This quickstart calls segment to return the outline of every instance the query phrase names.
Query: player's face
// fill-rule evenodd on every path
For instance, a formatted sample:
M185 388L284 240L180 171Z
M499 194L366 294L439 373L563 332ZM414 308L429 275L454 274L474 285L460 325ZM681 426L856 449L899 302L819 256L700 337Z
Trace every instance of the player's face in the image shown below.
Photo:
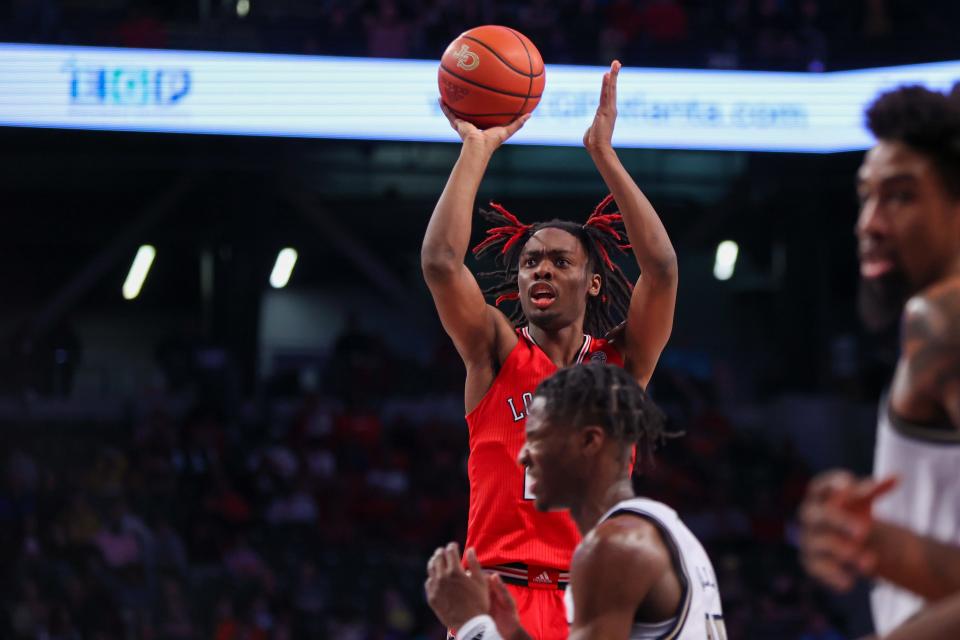
M861 312L867 324L878 329L897 320L908 297L944 276L957 259L960 248L960 204L949 196L931 162L926 156L899 142L881 141L867 153L858 173L857 188L861 206L855 231L858 242L861 281L860 304Z
M526 442L518 457L518 462L527 468L528 480L527 488L535 497L535 507L541 511L558 509L570 506L570 498L575 494L577 485L583 485L578 479L580 475L573 468L573 455L575 435L574 430L550 423L547 418L546 401L542 396L535 396L529 408L525 427L526 431Z
M533 324L545 330L557 330L581 320L585 313L588 296L597 296L600 290L600 276L590 272L588 256L579 240L568 232L558 228L547 227L536 232L526 243L520 257L518 279L519 300L525 316Z

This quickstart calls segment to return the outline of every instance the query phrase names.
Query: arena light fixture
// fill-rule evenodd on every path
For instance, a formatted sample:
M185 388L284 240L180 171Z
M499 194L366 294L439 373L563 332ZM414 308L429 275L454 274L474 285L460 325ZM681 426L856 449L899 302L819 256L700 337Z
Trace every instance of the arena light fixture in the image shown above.
M122 290L123 297L127 300L132 300L138 297L156 255L156 249L151 245L141 245L138 250L123 285Z
M236 10L237 16L241 18L245 18L249 14L250 10L250 0L238 0L236 4Z
M293 269L298 257L297 250L288 247L283 249L279 252L277 257L269 279L270 285L274 288L279 289L285 287L288 283Z
M726 240L718 244L713 271L714 277L718 280L725 281L730 279L734 272L739 251L738 245L735 241Z

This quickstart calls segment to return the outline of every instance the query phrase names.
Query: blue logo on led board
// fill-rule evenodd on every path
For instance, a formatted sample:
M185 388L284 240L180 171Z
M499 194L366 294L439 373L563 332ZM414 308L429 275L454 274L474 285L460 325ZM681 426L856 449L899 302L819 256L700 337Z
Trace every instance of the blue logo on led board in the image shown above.
M69 75L70 88L69 93L71 105L132 105L172 106L181 102L191 90L191 70L184 68L162 68L91 65L82 65L71 59L63 68Z

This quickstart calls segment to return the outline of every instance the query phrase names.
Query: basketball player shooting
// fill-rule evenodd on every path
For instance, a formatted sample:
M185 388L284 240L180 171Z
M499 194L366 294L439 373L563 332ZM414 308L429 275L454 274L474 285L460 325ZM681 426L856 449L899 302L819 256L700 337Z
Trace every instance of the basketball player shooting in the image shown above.
M571 640L718 639L726 637L715 571L701 544L668 505L635 496L631 481L631 455L636 451L638 468L641 472L651 463L653 451L663 438L663 415L624 369L591 364L565 368L543 382L537 389L529 409L526 430L527 439L518 460L528 468L535 485L537 510L568 508L584 538L574 554L570 586L565 595ZM463 569L456 544L436 550L428 564L428 577L425 587L431 607L446 626L459 627L461 640L504 638L514 640L529 639L517 617L511 598L499 575L486 576L471 548L466 555L469 573Z
M867 123L878 142L866 155L856 178L861 207L856 228L860 256L861 314L866 324L878 329L888 322L901 321L901 352L892 381L880 404L873 478L860 479L845 471L830 471L813 479L801 509L801 553L808 572L838 590L848 590L860 574L876 579L871 601L876 632L884 635L911 618L928 604L960 591L960 317L960 88L958 84L949 95L912 85L882 94L867 110ZM960 637L927 622L896 637ZM960 619L954 611L940 607L933 611L944 621ZM927 614L920 614L914 622L919 624ZM932 628L934 635L925 635L922 630Z
M516 459L524 441L524 424L534 388L560 367L583 361L605 362L622 366L645 388L671 332L677 288L677 260L670 240L656 212L621 163L611 143L616 118L618 61L603 76L599 105L582 141L611 194L584 223L557 220L525 225L498 204L481 214L495 226L473 253L481 259L495 254L497 282L484 292L463 262L470 242L472 211L479 186L494 151L522 127L529 115L508 124L481 130L443 110L464 144L428 224L422 247L422 269L443 325L466 366L465 405L470 447L468 474L471 489L467 541L484 567L501 575L517 603L521 620L534 639L547 640L567 637L563 602L572 552L580 538L576 526L567 513L539 513L534 507L534 493ZM612 258L630 243L642 274L633 287ZM485 299L487 293L499 303L516 299L517 306L509 317ZM611 199L615 201L620 213L604 213Z

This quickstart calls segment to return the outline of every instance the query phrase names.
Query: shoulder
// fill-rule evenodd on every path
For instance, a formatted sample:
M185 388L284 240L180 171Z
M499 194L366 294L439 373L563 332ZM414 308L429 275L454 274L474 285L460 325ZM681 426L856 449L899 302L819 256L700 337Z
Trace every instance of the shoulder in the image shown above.
M909 300L905 307L904 315L903 336L906 348L921 346L925 344L936 344L941 347L960 346L960 276L944 281L926 289Z
M626 572L640 572L648 576L658 576L671 567L670 553L656 525L648 519L636 515L624 514L604 521L587 534L574 555L571 570L574 583L578 580L577 574L621 576Z
M898 413L916 420L929 421L946 411L956 426L960 426L960 415L957 411L960 399L960 278L953 278L928 288L909 300L905 307L902 328L902 353L893 388L893 406Z

